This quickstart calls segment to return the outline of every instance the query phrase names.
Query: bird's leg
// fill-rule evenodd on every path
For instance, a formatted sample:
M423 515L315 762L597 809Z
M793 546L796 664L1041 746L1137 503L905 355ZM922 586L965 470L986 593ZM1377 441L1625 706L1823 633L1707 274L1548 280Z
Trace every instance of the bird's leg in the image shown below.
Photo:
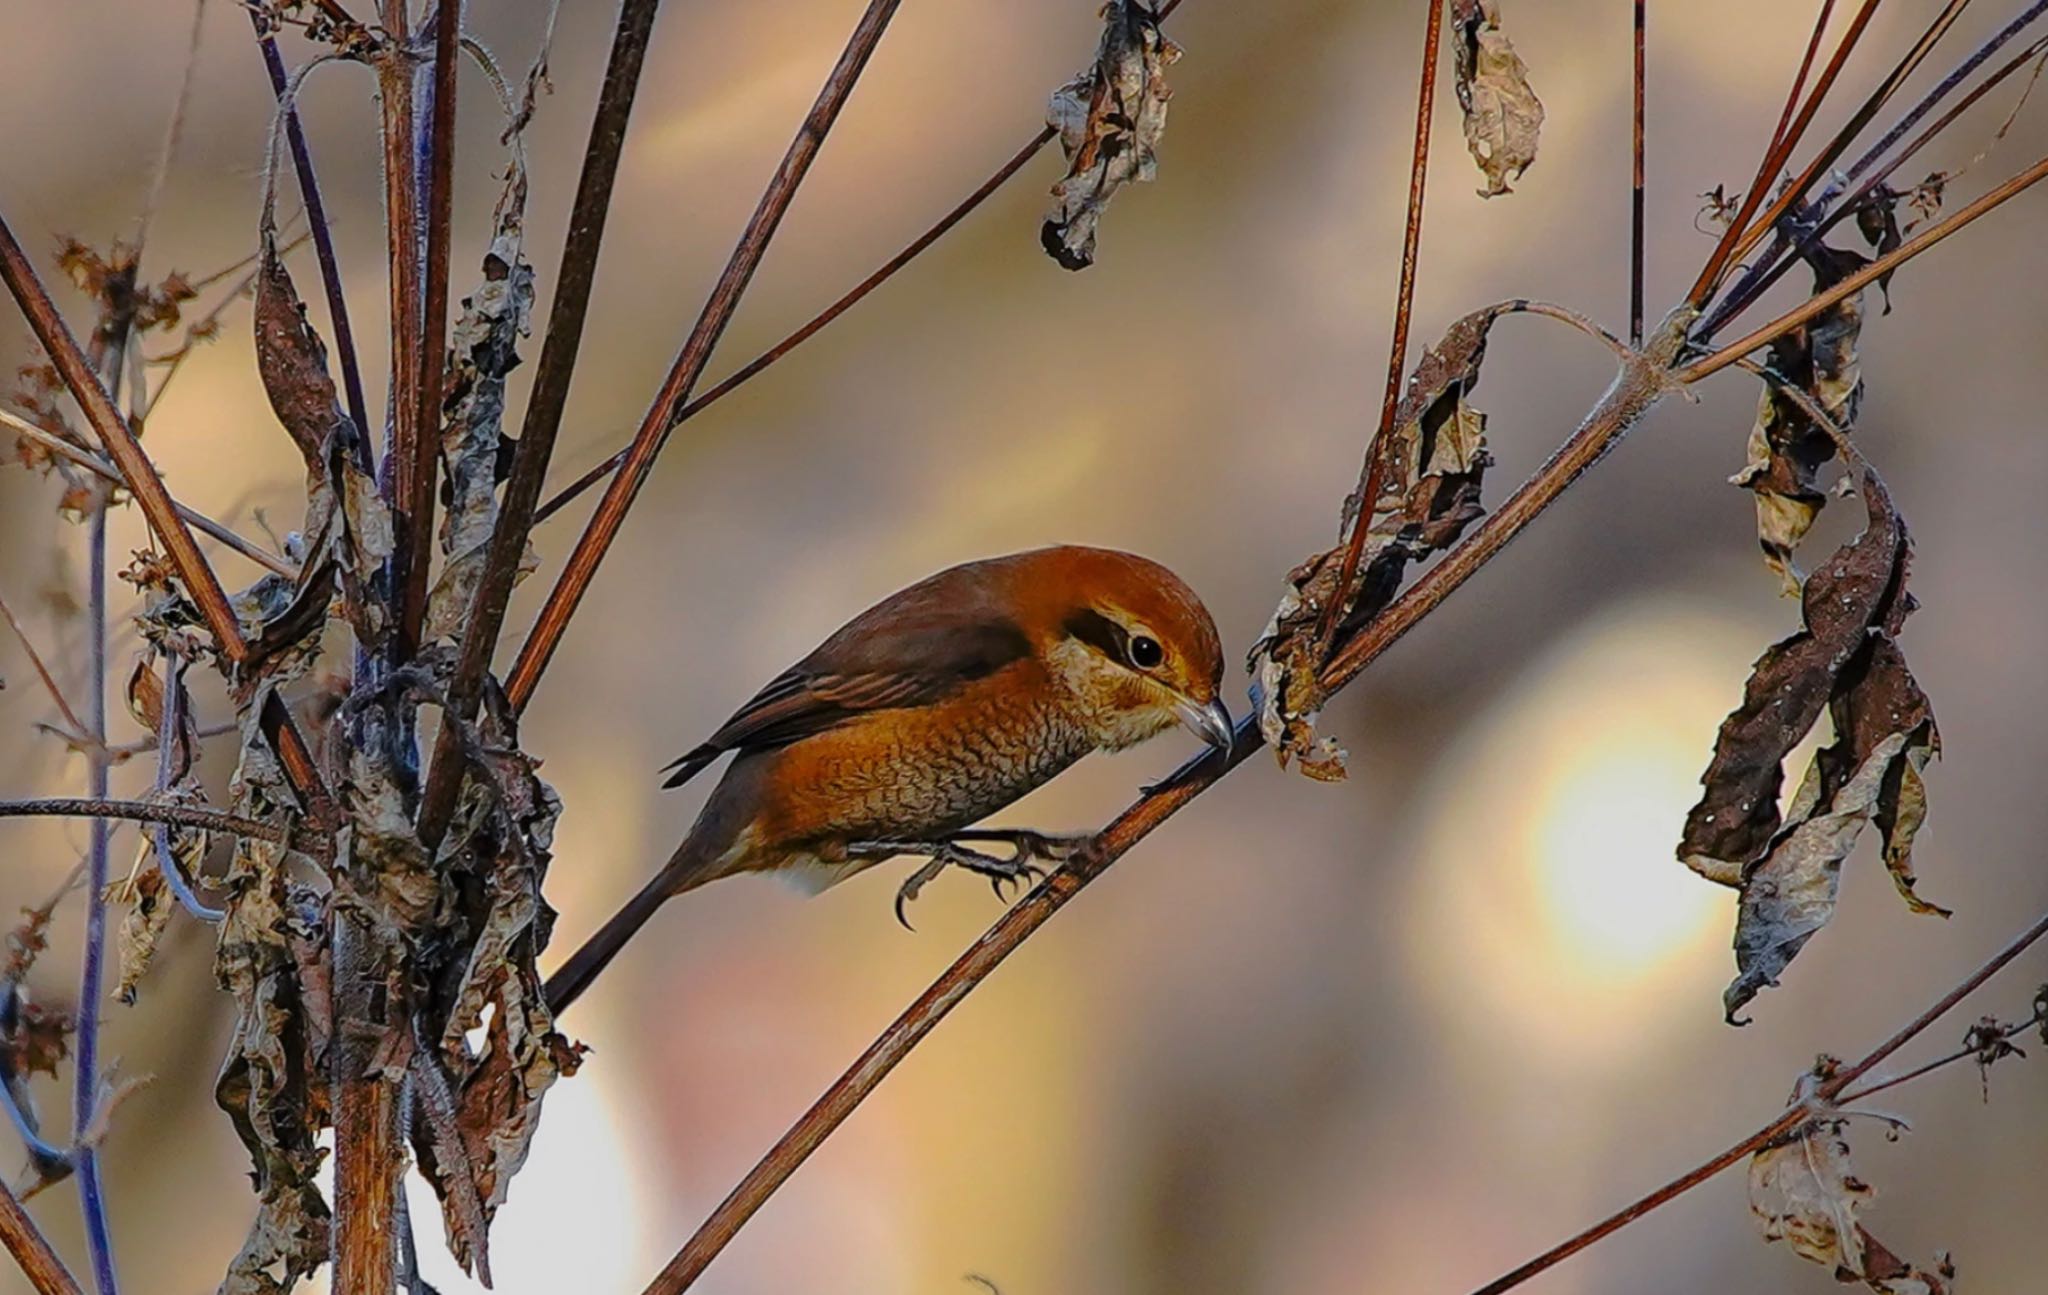
M998 899L1006 898L1004 887L1008 883L1027 884L1043 878L1047 874L1034 860L1060 861L1073 847L1064 838L1048 837L1035 833L958 833L935 841L869 841L848 843L844 850L848 859L880 859L906 854L926 857L927 862L910 875L899 889L894 906L899 923L911 930L904 907L948 866L959 867L988 878ZM961 845L962 840L991 840L1012 845L1015 853L1006 859Z

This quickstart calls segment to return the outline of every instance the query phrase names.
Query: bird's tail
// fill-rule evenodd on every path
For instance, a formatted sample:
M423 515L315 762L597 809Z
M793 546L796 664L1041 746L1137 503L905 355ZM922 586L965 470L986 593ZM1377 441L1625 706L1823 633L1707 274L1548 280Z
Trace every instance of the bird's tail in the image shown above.
M589 938L545 984L544 994L551 1013L558 1014L577 999L664 902L675 893L674 880L668 869L664 869L620 909L596 934Z

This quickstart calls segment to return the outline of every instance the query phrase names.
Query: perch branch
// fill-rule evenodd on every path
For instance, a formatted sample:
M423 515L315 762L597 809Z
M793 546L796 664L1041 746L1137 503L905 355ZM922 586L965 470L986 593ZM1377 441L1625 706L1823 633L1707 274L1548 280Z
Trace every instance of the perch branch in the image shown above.
M233 835L296 848L297 843L283 827L223 811L194 806L98 797L75 798L58 797L29 800L0 800L0 817L71 817L97 819L118 819L147 823L159 823Z

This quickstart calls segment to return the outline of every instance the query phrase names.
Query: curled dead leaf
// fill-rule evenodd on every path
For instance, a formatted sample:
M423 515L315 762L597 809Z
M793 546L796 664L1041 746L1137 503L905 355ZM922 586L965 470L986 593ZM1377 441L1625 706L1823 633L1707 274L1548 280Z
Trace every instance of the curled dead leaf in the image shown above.
M1827 500L1817 474L1836 454L1835 435L1781 389L1768 383L1760 394L1757 418L1748 440L1748 463L1730 481L1755 493L1759 543L1768 566L1777 573L1788 596L1797 596L1804 578L1793 557ZM1859 410L1863 388L1857 347L1863 320L1863 294L1858 292L1771 345L1769 367L1773 373L1802 392L1842 430L1852 426ZM1816 292L1825 291L1864 263L1860 256L1823 247L1812 256Z
M1898 1258L1865 1229L1858 1216L1875 1200L1875 1189L1856 1175L1845 1133L1850 1113L1818 1098L1820 1087L1840 1069L1838 1060L1824 1056L1797 1083L1789 1105L1810 1108L1814 1117L1789 1136L1754 1154L1747 1177L1750 1206L1767 1242L1783 1240L1797 1255L1828 1268L1840 1282L1859 1281L1882 1295L1949 1295L1955 1273L1945 1255L1938 1255L1933 1271L1922 1270ZM1896 1128L1904 1127L1888 1117L1879 1117Z
M1417 364L1370 476L1379 482L1378 497L1371 502L1365 543L1350 591L1337 589L1346 549L1362 504L1356 494L1346 501L1336 546L1292 570L1275 613L1247 658L1261 730L1283 767L1299 756L1304 774L1326 781L1342 777L1342 753L1332 741L1316 739L1313 720L1324 700L1317 678L1323 646L1317 634L1326 606L1342 597L1336 624L1340 633L1364 623L1390 603L1409 564L1450 546L1484 511L1479 501L1484 472L1492 461L1485 447L1486 416L1466 401L1477 382L1490 329L1502 308L1488 308L1457 321Z
M1916 912L1943 913L1915 894L1910 848L1927 812L1921 770L1941 747L1930 704L1907 667L1894 639L1914 605L1905 588L1911 548L1906 530L1881 480L1865 466L1858 477L1868 516L1866 528L1808 579L1803 593L1803 628L1766 651L1753 668L1742 705L1722 724L1701 800L1689 814L1678 854L1687 865L1708 878L1741 889L1736 938L1738 975L1723 997L1729 1019L1778 976L1834 914L1840 867L1867 825L1875 823L1883 840L1884 858L1900 893ZM1782 822L1778 806L1784 761L1826 709L1836 738L1817 754Z
M1545 110L1528 81L1528 69L1501 27L1500 0L1452 0L1451 18L1456 35L1456 86L1468 148L1488 182L1479 195L1489 197L1511 192L1509 181L1520 177L1535 160Z
M1068 172L1052 189L1053 204L1041 228L1041 245L1064 269L1081 270L1094 263L1097 228L1103 212L1123 186L1156 178L1156 148L1163 134L1171 92L1165 81L1165 68L1180 58L1182 50L1163 35L1156 12L1140 0L1111 0L1103 6L1104 28L1093 64L1053 93L1046 116L1068 160Z
M497 206L494 239L484 259L482 282L463 303L463 312L451 331L442 435L443 459L446 469L440 539L446 561L429 597L423 640L428 642L459 637L472 606L499 513L498 486L508 441L503 432L506 378L519 363L518 340L528 334L534 275L523 253L523 215L527 192L526 175L516 155Z

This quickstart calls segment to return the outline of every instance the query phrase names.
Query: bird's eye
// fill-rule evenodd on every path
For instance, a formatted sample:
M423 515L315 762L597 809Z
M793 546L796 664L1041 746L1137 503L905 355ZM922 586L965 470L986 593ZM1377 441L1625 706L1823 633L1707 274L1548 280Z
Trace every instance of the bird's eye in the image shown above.
M1163 661L1164 653L1160 644L1150 636L1138 635L1130 639L1128 647L1129 659L1134 666L1148 670L1158 667Z

